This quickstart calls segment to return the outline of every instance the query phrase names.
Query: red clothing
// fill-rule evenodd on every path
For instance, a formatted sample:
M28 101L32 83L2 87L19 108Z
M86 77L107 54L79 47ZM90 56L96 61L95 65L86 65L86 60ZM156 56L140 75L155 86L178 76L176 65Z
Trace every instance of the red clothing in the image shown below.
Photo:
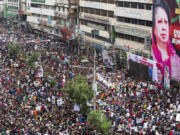
M170 129L169 135L173 135L172 129L171 131Z

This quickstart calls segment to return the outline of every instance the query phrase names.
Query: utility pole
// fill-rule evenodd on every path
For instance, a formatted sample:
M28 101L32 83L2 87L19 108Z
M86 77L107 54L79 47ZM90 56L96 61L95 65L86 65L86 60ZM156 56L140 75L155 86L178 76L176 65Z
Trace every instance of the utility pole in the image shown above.
M94 62L93 75L93 88L94 92L93 101L93 105L95 111L96 109L96 95L97 89L96 76L96 55L95 44L93 45L94 49ZM95 36L94 29L91 33L91 37L93 38ZM93 37L93 35L94 35L94 36ZM92 45L92 42L91 43Z

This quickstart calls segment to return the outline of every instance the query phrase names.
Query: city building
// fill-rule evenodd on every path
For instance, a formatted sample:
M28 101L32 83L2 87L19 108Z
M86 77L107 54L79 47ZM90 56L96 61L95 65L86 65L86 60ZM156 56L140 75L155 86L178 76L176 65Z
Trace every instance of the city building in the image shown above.
M19 5L19 0L4 0L4 8L3 6L4 12L4 17L10 19L10 20L14 20L18 18L18 14L20 3Z
M26 21L27 17L26 11L27 9L27 4L26 0L20 0L19 10L18 13L21 21Z
M114 38L113 27L115 24L116 20L114 14L114 10L116 7L114 0L80 0L79 3L79 10L80 8L79 17L79 29L80 39L82 39L84 43L83 44L96 46L95 47L100 50L103 48L108 48L112 46L114 41L113 42Z
M27 0L27 9L26 14L28 15L27 17L27 21L29 25L33 28L33 31L43 37L46 36L48 35L46 34L54 34L54 28L56 23L55 16L55 6L56 0Z
M128 50L136 54L141 55L146 55L150 56L151 54L151 41L152 21L152 0L116 0L116 7L114 13L116 17L115 30L115 45L116 47L124 50Z
M0 0L0 18L3 18L3 4L4 4L3 0Z
M56 8L55 12L56 20L56 24L54 30L56 36L60 37L60 38L65 40L74 39L77 35L76 31L77 27L77 12L78 4L78 0L56 0Z

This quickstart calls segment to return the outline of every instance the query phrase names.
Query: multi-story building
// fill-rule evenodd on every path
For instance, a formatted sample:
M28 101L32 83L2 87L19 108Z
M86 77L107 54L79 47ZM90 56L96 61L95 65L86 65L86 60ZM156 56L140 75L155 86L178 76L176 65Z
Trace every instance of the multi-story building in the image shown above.
M4 17L7 18L11 18L15 19L16 18L17 20L18 15L17 17L19 9L19 0L4 0Z
M0 0L0 18L3 18L3 4L4 4L3 0Z
M152 0L116 0L116 7L114 13L116 17L115 30L116 39L115 40L115 46L121 48L121 49L130 50L137 54L141 55L142 53L150 55L151 51L151 43L152 15Z
M56 23L55 16L55 6L56 0L27 0L27 13L32 15L27 16L27 21L31 26L34 30L34 32L43 35L41 36L46 36L48 32L48 34L54 34L54 28Z
M55 33L56 36L61 37L61 38L67 40L65 39L75 38L72 36L75 36L75 31L77 23L77 15L78 1L76 0L56 0L56 9L55 13L56 19Z
M114 2L114 0L80 0L79 3L80 8L79 19L79 33L86 44L86 46L89 42L89 45L95 45L96 48L100 48L107 47L111 46L113 42L114 34L112 34L112 30L116 20L114 16L114 10L116 6Z
M19 9L18 13L20 17L20 18L22 21L26 21L27 17L26 11L27 9L27 5L26 0L20 0Z

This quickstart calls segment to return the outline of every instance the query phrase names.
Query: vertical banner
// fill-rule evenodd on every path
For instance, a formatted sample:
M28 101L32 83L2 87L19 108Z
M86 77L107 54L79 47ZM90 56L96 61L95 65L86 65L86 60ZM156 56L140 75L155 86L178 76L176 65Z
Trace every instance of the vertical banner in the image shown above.
M111 26L111 43L114 44L115 40L115 26Z
M38 69L38 72L36 77L40 77L39 78L43 77L43 69Z
M165 69L168 69L169 77L169 79L180 81L180 0L153 0L153 8L152 29L152 49L153 59L158 63L162 64L162 68L161 71L164 76L166 71Z
M48 26L51 26L51 22L52 22L51 16L48 16Z
M166 65L164 73L164 86L166 89L170 89L170 82L169 73L169 69Z

